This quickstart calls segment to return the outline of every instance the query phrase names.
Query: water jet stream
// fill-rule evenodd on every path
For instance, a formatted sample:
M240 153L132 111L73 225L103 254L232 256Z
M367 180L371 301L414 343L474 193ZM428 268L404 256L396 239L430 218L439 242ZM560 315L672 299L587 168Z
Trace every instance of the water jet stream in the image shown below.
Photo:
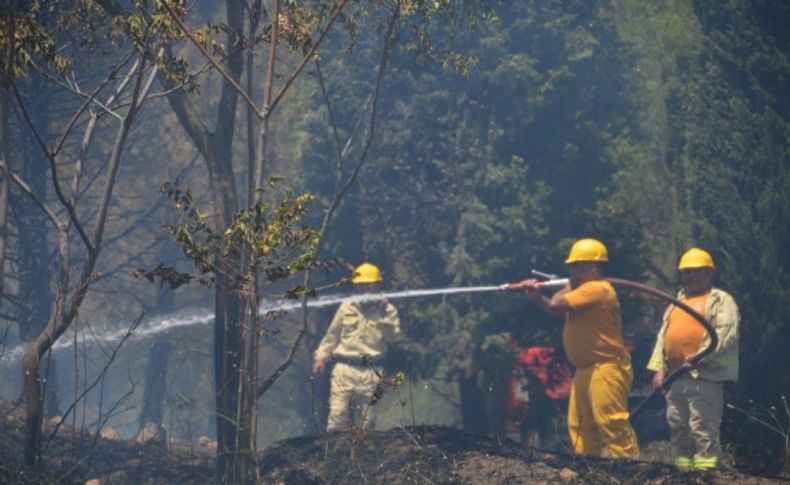
M505 285L490 286L462 287L395 291L391 292L367 293L352 295L328 295L306 300L307 308L319 308L338 304L345 301L364 302L422 297L427 296L498 291L505 290ZM208 309L188 309L168 315L154 317L140 324L131 336L137 339L166 332L172 329L183 327L208 324L214 321L214 312ZM271 312L288 311L301 308L302 304L301 300L283 299L264 299L261 303L259 314L263 316ZM127 329L123 328L102 334L99 339L92 338L84 331L76 339L77 344L99 344L110 345L117 342L127 334ZM0 355L0 366L8 366L21 359L24 352L24 345L19 345ZM75 342L75 338L62 338L52 345L52 351L57 351L71 347Z

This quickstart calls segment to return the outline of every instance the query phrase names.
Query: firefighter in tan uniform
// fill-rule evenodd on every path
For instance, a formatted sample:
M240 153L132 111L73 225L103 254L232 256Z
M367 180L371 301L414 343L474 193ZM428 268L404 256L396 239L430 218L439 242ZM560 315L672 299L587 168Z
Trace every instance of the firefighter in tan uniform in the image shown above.
M566 260L570 275L569 283L550 298L542 294L540 282L528 279L526 289L527 297L550 315L564 319L563 344L568 358L575 368L568 405L568 425L570 440L575 453L600 455L605 447L612 458L636 458L640 452L636 436L629 422L627 399L633 376L630 357L623 343L619 302L613 286L603 278L601 265L608 261L607 248L600 241L588 238L579 240L574 243Z
M738 329L740 317L738 308L732 296L712 285L715 266L710 253L698 248L692 248L681 257L678 267L682 274L684 288L677 297L707 319L715 329L719 340L717 348L697 365L673 383L666 395L667 415L675 464L679 467L708 469L717 468L720 451L719 429L723 410L723 385L725 381L736 381L738 376ZM671 305L666 310L653 353L647 368L656 372L653 381L654 389L661 386L667 373L689 365L688 360L709 345L710 339L701 324L683 310Z
M380 361L387 352L389 344L404 340L396 307L383 300L369 302L344 301L339 307L326 333L315 352L313 374L319 374L330 361L335 362L331 374L330 409L326 431L347 429L351 427L371 427L374 421L374 406L367 405L380 378L381 372ZM376 291L382 279L380 269L371 263L364 263L356 268L352 281L358 293L371 293Z

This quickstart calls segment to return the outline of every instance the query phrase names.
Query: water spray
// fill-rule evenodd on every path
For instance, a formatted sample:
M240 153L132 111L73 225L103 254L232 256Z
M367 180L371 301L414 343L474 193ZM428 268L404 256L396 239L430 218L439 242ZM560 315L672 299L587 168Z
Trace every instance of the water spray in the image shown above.
M504 291L515 291L523 289L527 280L515 283L507 283L499 285L408 290L350 295L326 295L306 300L307 308L318 308L330 306L345 302L364 303L368 302L432 296ZM176 328L208 324L214 321L214 313L208 309L189 309L172 314L150 318L133 331L133 336L139 338L167 332ZM264 298L260 305L260 316L278 312L285 312L302 308L301 300ZM12 364L21 358L24 352L24 345L19 345L0 354L0 366ZM565 286L569 280L533 270L533 274L549 280L540 282L542 288L559 288ZM127 336L128 329L124 328L105 333L101 337L100 344L112 344ZM75 343L75 339L59 339L51 347L51 351L59 351L70 347ZM76 337L76 344L98 343L84 333Z
M458 287L412 290L372 293L366 293L348 296L334 295L329 295L306 301L307 306L313 308L333 305L344 302L352 302L361 303L373 301L388 300L421 297L425 296L446 295L466 293L489 292L505 290L508 284L492 286ZM289 300L276 300L265 302L261 306L261 312L284 311L295 309L301 307L301 301Z
M661 387L656 389L638 404L630 414L629 419L633 421L644 411L652 400L669 390L672 384L717 348L718 344L718 337L712 325L701 315L689 306L674 297L652 287L636 282L619 278L606 278L612 285L636 290L658 298L676 306L689 314L703 326L710 338L710 344L704 349L689 359L688 364L666 376ZM345 301L354 301L358 302L448 294L499 291L519 291L525 289L531 280L527 279L521 281L493 286L465 287L421 290L410 290L387 293L364 294L347 297L333 297L315 300L307 302L308 306L320 307ZM544 280L535 283L537 287L545 289L560 289L569 284L569 279L532 269L531 274ZM301 303L291 303L290 305L277 307L277 309L284 310L299 307Z
M346 301L359 303L429 296L501 291L509 288L507 283L503 285L441 288L358 294L354 295L327 295L307 300L306 304L307 308L320 308L339 304ZM188 309L172 314L150 318L132 332L132 336L138 338L164 333L177 328L208 324L214 321L214 312L208 309ZM302 307L302 301L291 299L274 299L264 298L260 305L259 315L264 316L271 313L291 311ZM111 344L119 341L127 335L129 329L123 328L102 334L99 340L92 340L90 335L83 333L77 336L76 341L78 345L94 343ZM20 344L0 354L0 366L11 365L20 359L24 352L24 345ZM59 351L70 347L75 343L74 339L61 338L51 346L51 351Z
M634 420L646 407L651 400L669 389L674 382L713 351L718 346L718 338L714 328L704 317L682 302L671 296L654 288L636 282L618 278L606 278L611 284L636 290L656 297L682 309L702 324L710 338L710 345L689 359L689 365L680 368L667 376L661 386L643 400L630 414L630 419ZM457 287L361 294L348 296L328 295L306 301L306 307L317 308L333 305L347 301L354 302L365 302L442 295L502 291L516 291L523 290L530 279L491 286ZM141 337L166 332L174 328L214 322L214 314L209 310L188 310L183 312L151 319L134 331L133 336ZM278 299L279 300L264 300L260 307L260 314L265 315L271 312L294 310L302 306L302 301ZM536 283L538 287L548 289L559 289L568 285L570 279L532 269L531 274L543 280ZM0 355L0 365L9 365L22 357L24 346L20 345ZM125 329L102 335L102 343L110 343L118 341L128 333ZM52 346L52 350L60 350L71 346L75 342L70 339L60 339ZM77 343L90 343L85 335L77 337Z

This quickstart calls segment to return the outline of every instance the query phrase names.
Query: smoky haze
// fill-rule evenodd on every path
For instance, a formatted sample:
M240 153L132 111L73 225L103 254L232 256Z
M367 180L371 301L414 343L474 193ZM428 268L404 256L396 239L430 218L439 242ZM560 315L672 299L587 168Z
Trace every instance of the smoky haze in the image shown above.
M406 13L383 2L352 2L312 54L334 13L318 2L284 11L272 78L266 79L271 37L268 9L252 34L247 14L224 10L229 2L201 2L147 41L145 55L135 48L133 24L113 27L108 18L121 18L126 3L105 2L104 15L68 21L59 9L43 20L72 69L61 69L58 56L25 44L37 63L23 66L3 93L3 179L10 187L0 201L7 211L0 311L0 398L25 403L23 354L50 323L62 322L58 338L43 351L38 364L43 420L68 412L67 420L84 429L115 428L127 440L152 420L174 440L231 442L236 430L223 430L218 408L243 409L236 396L224 397L219 389L236 388L243 349L256 348L258 383L274 372L279 376L253 405L252 441L260 449L282 439L324 432L328 409L329 376L312 374L313 355L340 301L390 300L398 309L406 342L393 348L383 364L386 376L406 376L378 402L377 429L434 424L527 441L536 423L561 421L565 396L527 413L514 402L524 371L518 355L529 348L551 349L554 367L569 365L562 352L561 325L531 306L521 292L504 292L502 285L528 278L531 267L566 277L565 258L573 240L593 236L609 246L608 275L639 281L673 294L681 287L676 260L691 245L709 249L716 261L715 284L734 295L747 326L742 335L740 382L733 385L727 402L741 408L779 406L790 387L790 358L785 350L790 319L789 184L788 6L759 1L657 5L652 2L451 2L445 10L423 1ZM292 224L323 229L310 265L299 266L287 249L309 240L309 234L278 234L256 282L260 299L250 297L249 253L216 250L236 267L196 266L190 257L211 246L253 204L273 208L288 192L312 195L304 213L273 225L277 211L268 212L267 229ZM645 366L666 306L622 291L623 328L635 363L630 404L638 403L651 387ZM784 450L780 437L731 408L725 414L723 434L736 456L777 467ZM368 260L383 271L382 291L368 296L354 294L350 268ZM636 432L644 443L667 440L666 426L639 424ZM545 447L568 451L564 430L554 430ZM249 305L259 302L257 327L239 324ZM310 293L304 315L296 295L306 281ZM275 105L270 117L263 116L267 82ZM188 203L194 203L196 221L185 238ZM168 182L192 199L179 201L161 185ZM258 346L230 348L256 334ZM161 275L190 274L176 284ZM264 192L255 192L256 165ZM206 227L216 239L196 237ZM238 26L244 37L226 36ZM530 388L544 399L546 388ZM664 423L659 405L654 421ZM222 288L240 290L229 298Z

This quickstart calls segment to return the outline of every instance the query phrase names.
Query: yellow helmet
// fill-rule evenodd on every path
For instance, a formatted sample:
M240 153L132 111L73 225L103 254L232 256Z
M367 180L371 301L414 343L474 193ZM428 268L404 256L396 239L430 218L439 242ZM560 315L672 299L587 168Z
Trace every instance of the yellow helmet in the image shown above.
M683 254L678 265L678 269L681 270L693 268L701 268L705 267L715 269L714 261L710 254L706 251L696 247L693 247Z
M606 246L601 242L595 239L589 238L585 238L579 240L574 243L565 262L567 264L579 262L608 262L608 252Z
M378 267L368 262L365 262L355 268L354 275L352 281L354 284L369 283L378 283L382 281L381 273Z

